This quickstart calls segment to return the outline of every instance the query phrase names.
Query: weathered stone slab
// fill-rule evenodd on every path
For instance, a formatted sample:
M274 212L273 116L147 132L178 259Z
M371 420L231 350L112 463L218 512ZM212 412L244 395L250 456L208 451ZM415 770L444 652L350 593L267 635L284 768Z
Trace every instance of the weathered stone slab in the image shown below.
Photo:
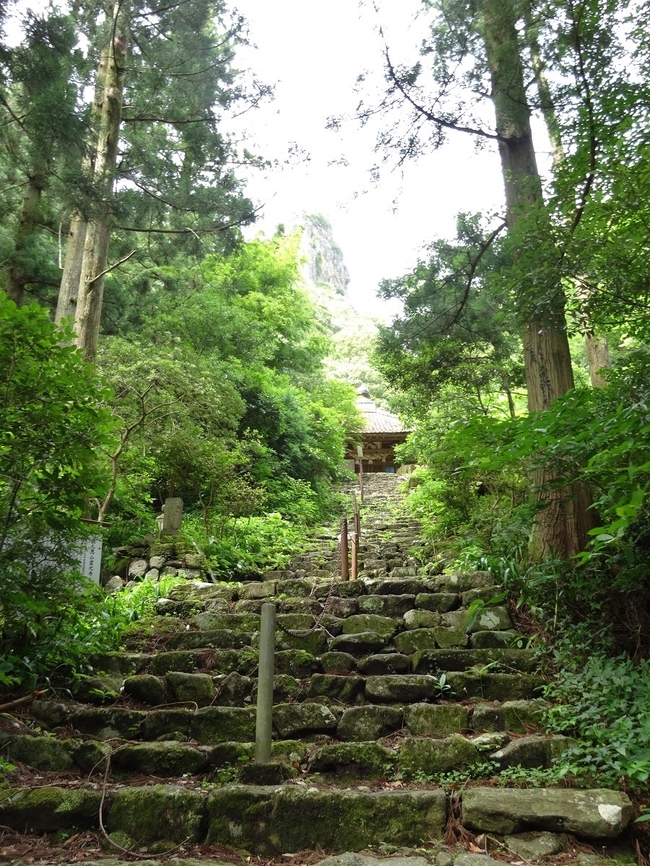
M472 729L476 731L510 731L514 733L526 733L528 728L541 726L545 712L549 706L546 702L538 700L517 700L505 702L499 706L488 704L476 704L472 716Z
M507 848L521 858L530 861L538 860L561 852L564 848L565 844L559 835L547 832L529 832L520 834L506 836L504 841Z
M476 632L470 635L470 646L475 649L492 648L524 648L527 642L525 637L519 633L513 630L507 630L503 631L482 631Z
M403 619L406 629L411 630L423 628L432 628L440 625L441 620L440 613L432 610L422 609L412 609L405 613Z
M276 582L276 594L294 598L305 598L310 596L314 587L314 581L306 579L283 579Z
M136 675L126 678L123 686L124 694L147 705L152 706L165 703L167 699L167 687L165 678L147 674L142 675Z
M457 573L440 576L432 579L431 583L436 587L437 591L461 593L472 589L494 585L494 576L488 572L468 572L466 573Z
M379 701L412 703L417 701L434 700L438 694L437 689L438 681L434 676L409 674L407 675L388 675L371 677L367 677L365 689L366 698L372 701Z
M91 829L97 827L97 818L102 792L85 789L72 789L49 786L32 789L18 789L6 788L0 791L0 825L21 832L50 832L73 829Z
M386 580L374 581L369 584L368 589L369 593L380 595L415 595L423 591L423 581L407 575L399 578L397 576ZM395 568L391 573L395 574Z
M416 596L415 601L415 606L417 609L428 610L433 612L446 613L458 607L460 603L460 596L456 592L434 593L419 592Z
M354 675L350 676L323 674L314 674L310 680L307 691L307 697L314 697L325 696L344 704L353 703L358 696L363 693L365 681L363 677Z
M241 632L247 635L259 630L260 626L260 618L259 614L236 614L213 612L207 611L196 615L192 620L192 623L196 628L206 630L218 630L223 629Z
M415 673L434 673L438 671L465 671L476 666L485 666L497 663L508 669L518 670L524 672L532 672L537 666L537 661L533 650L482 649L478 650L457 648L444 649L424 650L416 652L413 656L413 665Z
M491 754L490 758L500 770L510 767L519 766L526 768L546 768L550 767L554 758L558 757L564 752L576 745L576 741L571 738L562 736L546 737L534 735L518 738Z
M147 713L143 711L139 711L122 708L96 708L74 711L69 718L70 724L80 732L90 734L103 740L121 737L126 738L133 738L139 735L140 725L146 717Z
M275 595L275 588L276 584L272 581L266 581L264 582L251 582L243 586L239 592L239 597L242 599L258 599L260 598L267 599Z
M358 665L359 672L367 676L377 676L393 674L408 674L412 673L411 658L407 655L396 653L385 653L383 654L373 654L360 661Z
M321 666L319 660L310 653L303 650L280 650L275 653L275 669L278 674L287 674L299 679L303 679L309 677L315 673L321 672Z
M376 740L393 733L403 726L403 712L401 708L386 706L363 706L346 709L339 722L336 733L339 740L362 742Z
M371 632L381 635L383 637L390 637L395 633L397 626L396 622L391 618L374 614L359 614L348 617L343 624L343 634L357 634Z
M205 648L228 649L237 649L251 644L251 635L230 629L198 629L178 633L169 638L166 645L169 650Z
M251 678L241 675L238 671L234 671L225 675L218 675L213 679L215 686L216 694L213 702L215 706L234 707L241 706L247 698L251 695L253 687L253 682Z
M153 843L168 842L180 844L188 841L197 842L202 838L202 821L204 817L204 798L201 793L189 790L177 785L159 785L151 787L121 788L115 792L112 804L105 822L109 834L118 831L132 840L136 849Z
M375 614L388 617L398 617L403 616L406 612L414 607L415 599L415 594L410 594L406 595L371 595L360 597L358 601L360 613L366 613Z
M383 778L392 772L397 756L396 752L374 742L350 742L342 744L328 744L319 748L310 761L309 768L311 772L332 772L369 779Z
M539 692L544 684L540 678L527 674L504 674L494 673L476 674L469 672L450 672L447 677L447 681L451 688L453 693L458 699L477 698L490 701L505 701L525 699L533 699Z
M569 832L584 838L617 838L633 817L633 807L627 795L622 792L599 789L593 790L583 790L552 788L526 789L501 789L471 788L463 791L462 820L464 825L473 830L506 834L536 829L542 829L553 832Z
M357 656L375 652L383 648L387 642L387 638L374 632L364 632L353 634L342 634L332 639L329 644L330 651L343 651Z
M444 831L446 808L444 792L440 790L405 792L382 791L378 792L302 789L295 786L244 788L239 785L212 791L208 798L208 844L233 846L266 855L319 848L325 851L357 850L384 844L405 845L416 844L422 839L441 839Z
M39 770L51 772L63 772L71 770L74 764L73 757L74 750L78 745L78 741L70 740L57 740L49 736L35 736L23 734L0 734L0 754L6 759L22 763Z
M440 626L433 629L436 645L441 648L447 648L458 647L463 648L467 646L468 640L467 635L463 629L452 627Z
M508 609L504 606L490 606L481 611L467 626L467 632L471 634L476 632L485 631L500 631L513 629L513 624Z
M189 673L195 671L200 664L200 653L195 650L178 650L170 652L161 652L155 655L152 659L149 668L149 673L159 676L163 676L172 671L177 671Z
M319 861L319 866L382 866L386 861L382 858L351 852L347 852L342 854L329 857ZM430 862L427 858L416 856L405 856L403 857L391 856L389 866L430 866Z
M432 628L418 628L398 634L394 637L393 642L395 646L401 653L412 654L419 650L432 649L436 648L436 643L435 630Z
M324 673L337 673L345 671L352 671L356 669L357 661L354 656L349 653L334 651L321 654L320 660Z
M168 672L166 679L177 702L191 702L200 707L210 705L215 697L215 687L211 676L207 674L172 672Z
M288 704L278 705L273 708L273 725L281 738L288 739L316 733L333 733L337 726L337 720L333 713L325 705L310 702L299 704Z
M234 740L245 742L255 739L255 707L244 708L232 707L204 707L193 714L190 727L191 737L201 744L212 744Z
M294 649L303 650L315 656L319 656L328 650L328 633L322 628L318 628L308 634L303 635L299 634L290 634L278 629L276 632L276 646L278 650L289 649ZM255 644L259 645L259 640L255 640Z
M326 609L327 613L337 617L344 618L355 615L358 611L358 603L356 598L345 598L330 596L327 601Z
M462 736L454 735L441 739L409 739L402 744L398 760L398 766L405 775L411 776L421 774L434 778L439 774L466 768L473 765L483 763L484 759L476 747Z
M463 706L448 704L416 703L405 707L404 716L405 725L413 735L431 737L444 737L454 733L464 733L469 729L468 710Z
M278 602L278 610L283 613L299 613L317 615L322 612L322 604L313 598L288 598Z
M194 775L205 770L208 765L208 757L206 752L184 743L172 742L154 742L126 746L116 751L112 758L112 766L118 770L140 773L165 778L186 775Z
M173 735L182 734L189 739L193 715L193 710L185 708L164 708L157 710L153 710L147 714L142 724L142 738L149 741L161 739Z
M331 581L319 582L316 587L315 595L317 599L323 600L329 595L333 597L348 598L357 598L367 593L366 584L362 580L350 581L335 580Z

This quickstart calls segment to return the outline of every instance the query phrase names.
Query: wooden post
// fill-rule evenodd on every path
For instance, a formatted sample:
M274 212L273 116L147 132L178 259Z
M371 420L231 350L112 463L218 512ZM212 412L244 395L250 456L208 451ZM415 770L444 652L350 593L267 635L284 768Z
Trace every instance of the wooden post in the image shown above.
M348 542L348 522L346 516L341 519L340 540L341 575L343 581L349 581Z
M360 526L359 517L359 508L357 500L356 493L353 493L354 515L353 522L352 547L351 580L356 580L358 575L358 561L359 539L359 530Z
M276 606L272 603L264 603L261 608L258 679L256 718L256 734L255 757L256 763L268 763L271 757L273 691L275 640L275 626Z
M359 482L360 500L362 504L364 500L364 487L363 464L363 446L359 445L357 448L357 453L359 461Z

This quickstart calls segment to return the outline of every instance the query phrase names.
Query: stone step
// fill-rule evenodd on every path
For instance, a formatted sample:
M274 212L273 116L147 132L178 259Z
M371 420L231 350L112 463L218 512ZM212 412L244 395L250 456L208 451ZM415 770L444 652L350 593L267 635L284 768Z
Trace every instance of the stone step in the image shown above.
M0 796L0 824L12 830L34 834L75 832L99 829L100 817L110 839L126 850L162 852L181 845L204 843L210 846L228 846L266 857L317 849L330 853L393 846L416 846L443 838L448 812L446 795L442 788L395 790L385 786L378 790L322 788L291 783L278 785L227 785L206 791L186 785L108 786L103 793L98 788L45 786L33 789L4 788ZM473 831L501 834L543 829L574 834L583 839L605 841L617 838L633 818L633 806L623 792L600 790L547 789L511 790L474 787L462 793L462 822Z

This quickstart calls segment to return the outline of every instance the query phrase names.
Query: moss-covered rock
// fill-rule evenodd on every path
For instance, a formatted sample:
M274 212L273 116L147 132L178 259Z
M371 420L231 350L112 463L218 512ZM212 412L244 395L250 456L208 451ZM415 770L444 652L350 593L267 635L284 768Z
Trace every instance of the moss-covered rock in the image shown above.
M464 573L455 573L441 576L432 579L432 583L436 587L437 591L462 593L472 589L494 585L494 576L489 572L466 572Z
M543 686L543 682L540 678L527 674L477 673L470 671L466 672L452 672L448 674L447 681L451 688L454 695L459 699L476 698L489 701L505 701L527 699L532 699L538 694Z
M410 655L420 650L431 649L436 648L436 641L435 630L432 628L419 628L403 632L395 636L393 642L396 648L402 653Z
M527 672L535 670L537 666L537 660L532 650L515 650L497 648L476 650L472 649L454 648L444 649L440 649L419 651L413 654L413 665L415 673L435 673L441 671L464 671L469 669L499 665L506 669Z
M155 676L150 674L140 674L126 678L123 686L124 694L142 703L151 706L155 706L167 702L167 684L164 678Z
M391 578L387 579L374 581L368 585L368 590L369 594L400 596L405 595L415 595L424 590L424 583L420 578L412 577L397 577L397 573L396 569L400 566L394 566L391 572Z
M88 775L95 773L102 773L105 771L107 758L112 754L113 750L110 744L105 742L99 742L91 740L78 744L74 751L73 756L74 764L84 773Z
M421 775L434 779L440 775L451 771L465 769L473 765L483 763L484 759L476 747L462 736L454 735L441 739L410 739L405 741L401 747L398 760L398 766L402 773L407 776Z
M439 693L437 689L438 681L434 676L410 674L406 675L389 675L373 677L367 677L365 691L366 698L371 701L409 703L428 700L435 700Z
M415 601L415 594L409 594L407 595L370 595L358 598L359 613L365 613L394 618L403 616L406 612L414 607Z
M342 634L332 639L329 644L330 651L338 651L347 652L353 655L359 656L379 651L387 644L387 638L374 632L362 632L353 634Z
M397 628L396 622L392 619L388 617L371 614L352 615L343 622L343 634L356 634L369 632L373 632L384 637L391 637L395 632Z
M197 629L190 631L185 631L174 635L168 640L166 645L169 650L205 648L226 649L238 649L251 644L251 636L243 632L230 629Z
M200 654L195 650L182 650L170 652L159 652L151 661L149 667L149 673L158 676L164 676L170 672L181 672L190 673L200 666Z
M57 740L50 736L35 736L18 734L20 735L2 735L0 741L2 747L1 752L2 756L12 761L23 763L33 768L45 771L62 772L70 770L74 766L73 753L79 742L71 740Z
M250 677L244 676L237 671L233 671L228 674L223 674L213 677L216 693L213 703L218 706L242 706L247 699L249 699L253 691L253 681Z
M195 628L205 630L230 630L249 635L259 630L260 626L260 618L259 614L235 614L208 611L195 615L192 620L192 624Z
M477 649L500 648L524 648L526 645L526 638L514 630L496 631L487 631L476 632L470 635L470 647Z
M138 847L147 847L153 843L166 842L180 843L200 841L202 834L202 823L204 816L204 797L199 793L174 785L160 785L152 787L122 788L115 792L112 804L106 819L106 826L109 833L121 831L136 841Z
M339 722L336 732L338 739L345 741L365 742L379 739L393 733L403 726L403 709L389 706L363 706L350 708L345 710Z
M320 747L310 759L309 768L311 772L335 773L342 776L348 776L369 779L379 779L391 774L393 770L397 755L395 751L387 748L375 742L349 742L340 744L328 744Z
M309 579L284 579L276 581L276 595L294 598L302 598L310 596L314 587L314 581Z
M245 599L268 599L275 595L276 585L274 581L266 581L262 582L253 582L245 584L238 593L240 598Z
M472 729L476 731L510 731L514 733L526 733L530 728L541 727L548 704L539 700L517 700L506 702L499 706L491 704L477 704L472 714Z
M208 765L208 757L206 752L184 743L170 742L156 742L133 745L128 745L116 751L111 762L117 770L140 773L165 778L186 775L194 775L205 770Z
M175 585L169 590L168 597L174 600L189 601L201 604L212 599L221 599L229 602L234 599L239 587L234 584L216 584L198 581L189 581Z
M112 708L91 708L78 710L71 713L68 721L79 731L93 736L99 739L106 740L116 738L138 738L141 725L146 717L146 712L116 707Z
M363 693L365 682L363 677L354 675L346 676L327 674L314 674L310 680L307 692L308 697L326 696L336 701L346 704L352 703Z
M283 650L275 652L275 669L277 674L286 674L299 679L304 679L309 677L315 673L321 672L320 661L310 653L303 650Z
M337 720L334 714L325 706L320 703L309 702L300 704L283 704L273 707L273 726L281 738L285 739L320 733L326 733L333 734L337 726Z
M411 630L423 628L427 629L440 625L441 619L440 613L431 610L421 609L412 609L405 613L403 619L406 629Z
M255 740L255 708L219 707L204 707L193 714L190 727L190 736L200 744L212 744L234 740L244 742Z
M71 789L52 786L46 786L32 789L0 789L0 825L21 832L48 832L77 829L92 829L96 827L101 795L99 791L84 789Z
M345 598L330 596L327 601L326 608L327 613L339 618L346 618L357 614L358 610L358 603L356 598Z
M122 677L103 676L91 676L82 678L76 683L75 696L78 701L99 705L113 702L120 697L120 689L122 685Z
M113 652L94 656L89 660L94 670L105 672L111 675L116 675L127 676L141 672L150 662L152 658L151 654L122 652Z
M287 674L279 674L274 676L273 681L273 700L274 704L281 704L304 699L306 690L302 682L298 679ZM257 700L257 681L255 681L252 692L252 698L254 704Z
M321 663L324 673L336 673L354 671L357 665L357 662L354 656L349 653L339 651L325 652L321 656Z
M207 674L175 672L168 672L166 678L175 700L179 702L191 702L201 707L210 705L215 697L215 687L211 676Z
M358 667L360 673L367 676L378 676L394 674L409 674L412 672L411 659L408 655L404 655L397 653L383 653L370 655L360 661Z
M405 707L404 714L405 725L414 736L443 737L456 733L466 733L469 729L468 710L463 706L451 704L439 704L418 703Z
M467 646L468 642L467 634L462 629L451 627L440 626L433 629L437 648L443 648L458 647L462 648Z
M366 594L366 585L361 581L348 581L335 580L329 581L318 582L316 586L315 597L320 600L324 600L329 595L342 598L357 598L362 595Z
M35 700L30 707L30 714L32 717L48 727L55 727L60 726L66 723L69 717L71 711L68 705L57 701L47 700Z
M142 724L142 738L149 741L154 741L172 734L180 733L189 738L194 714L193 710L186 708L163 708L157 710L153 710L148 713Z
M276 632L276 647L279 649L296 649L305 651L315 656L319 656L328 650L328 634L324 629L319 628L304 634L289 634L284 631L280 631Z
M453 610L460 605L460 596L456 592L435 593L419 592L415 598L415 605L416 609L426 610L434 612L443 613Z
M279 761L273 761L264 763L245 763L241 765L239 772L239 777L242 784L253 785L278 785L297 776L298 770L292 764Z
M279 632L283 628L294 630L307 630L312 628L316 621L313 615L309 614L295 613L281 613L276 615L276 623Z
M316 616L322 612L322 605L316 599L310 598L289 598L278 601L278 609L280 613L291 613L310 614Z
M441 838L444 829L446 809L444 791L400 792L384 791L376 793L353 791L302 789L295 786L267 787L232 786L211 792L208 798L208 844L234 845L249 851L267 855L319 848L325 851L354 851L383 844L398 845L417 844L420 840Z

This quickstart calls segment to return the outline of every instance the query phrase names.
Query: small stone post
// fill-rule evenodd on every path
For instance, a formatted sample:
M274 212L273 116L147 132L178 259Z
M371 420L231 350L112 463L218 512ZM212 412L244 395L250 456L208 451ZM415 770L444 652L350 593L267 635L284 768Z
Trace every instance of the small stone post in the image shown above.
M255 759L256 763L268 763L271 758L273 692L275 640L275 626L276 606L272 603L264 603L261 608L258 681L256 723L256 736Z
M168 497L165 501L163 509L163 522L161 536L177 535L181 527L183 511L183 500L178 497Z

